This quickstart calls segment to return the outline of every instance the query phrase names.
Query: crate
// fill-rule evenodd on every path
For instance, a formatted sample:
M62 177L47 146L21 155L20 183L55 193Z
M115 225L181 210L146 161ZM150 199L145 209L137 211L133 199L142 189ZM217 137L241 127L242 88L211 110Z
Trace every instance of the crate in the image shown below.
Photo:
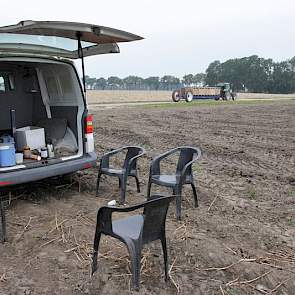
M27 126L22 128L16 129L16 146L18 151L23 151L23 148L26 146L30 147L31 150L38 149L39 149L46 146L45 139L45 133L44 128L37 127L33 126Z

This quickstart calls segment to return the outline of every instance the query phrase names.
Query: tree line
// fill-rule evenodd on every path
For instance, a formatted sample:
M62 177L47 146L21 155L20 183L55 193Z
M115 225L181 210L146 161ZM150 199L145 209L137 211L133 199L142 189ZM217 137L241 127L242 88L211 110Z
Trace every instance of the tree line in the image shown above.
M189 74L180 78L170 75L166 75L162 77L154 76L146 78L135 76L129 76L122 79L116 76L112 76L106 79L102 77L100 78L92 78L86 75L86 83L87 89L108 90L173 90L185 86L213 86L221 82L230 82L234 91L242 91L272 93L295 93L295 57L281 62L275 62L271 59L265 59L254 55L247 57L232 59L223 62L217 60L210 63L205 73Z
M261 58L256 55L252 55L254 56L232 59L230 59L222 63L218 60L211 63L206 70L206 84L210 85L214 85L219 82L230 82L235 91L245 91L261 93L261 92L268 93L295 93L295 57L292 58L285 61L275 62L271 59L267 59Z
M186 75L181 79L177 77L170 75L166 75L162 77L154 76L146 78L135 76L129 76L122 79L118 77L112 76L106 79L102 77L97 79L86 76L85 79L87 89L96 90L173 90L181 87L184 85L196 85L203 86L205 83L205 74L201 73L200 74L192 75L193 74Z

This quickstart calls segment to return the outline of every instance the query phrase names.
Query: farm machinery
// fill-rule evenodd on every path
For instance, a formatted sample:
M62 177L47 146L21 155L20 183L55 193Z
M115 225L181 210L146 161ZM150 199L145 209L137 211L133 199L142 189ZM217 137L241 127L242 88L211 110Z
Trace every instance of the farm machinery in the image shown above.
M232 91L230 83L220 83L213 87L184 87L173 91L172 96L172 100L175 102L179 102L183 98L186 102L190 102L194 99L201 99L230 100L230 99L234 100L236 99L236 95L237 94Z

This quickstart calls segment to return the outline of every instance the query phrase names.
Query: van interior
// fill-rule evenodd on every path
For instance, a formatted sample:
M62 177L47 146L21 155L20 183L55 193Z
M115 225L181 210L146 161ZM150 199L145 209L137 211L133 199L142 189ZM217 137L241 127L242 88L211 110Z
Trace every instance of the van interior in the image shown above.
M11 110L15 110L15 124L17 129L29 126L33 126L44 128L46 144L53 144L55 150L54 157L47 161L55 162L78 157L83 155L82 119L85 108L85 103L81 87L77 73L71 63L48 59L11 57L12 58L1 58L0 63L0 136L11 133L12 128L11 123ZM28 159L24 161L25 168L35 167L42 164L37 161ZM12 167L0 168L2 170L16 169Z

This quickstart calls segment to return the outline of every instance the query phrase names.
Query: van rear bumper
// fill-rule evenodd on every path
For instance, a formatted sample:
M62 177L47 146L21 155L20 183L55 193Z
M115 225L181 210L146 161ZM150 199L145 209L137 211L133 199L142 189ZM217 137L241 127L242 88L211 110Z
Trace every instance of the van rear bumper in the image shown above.
M75 172L81 170L87 169L96 166L96 160L97 158L95 153L89 153L80 158L61 162L56 164L44 166L36 168L28 169L22 169L15 171L0 173L0 187L4 187L19 184L26 183L39 180L46 178L62 175Z

